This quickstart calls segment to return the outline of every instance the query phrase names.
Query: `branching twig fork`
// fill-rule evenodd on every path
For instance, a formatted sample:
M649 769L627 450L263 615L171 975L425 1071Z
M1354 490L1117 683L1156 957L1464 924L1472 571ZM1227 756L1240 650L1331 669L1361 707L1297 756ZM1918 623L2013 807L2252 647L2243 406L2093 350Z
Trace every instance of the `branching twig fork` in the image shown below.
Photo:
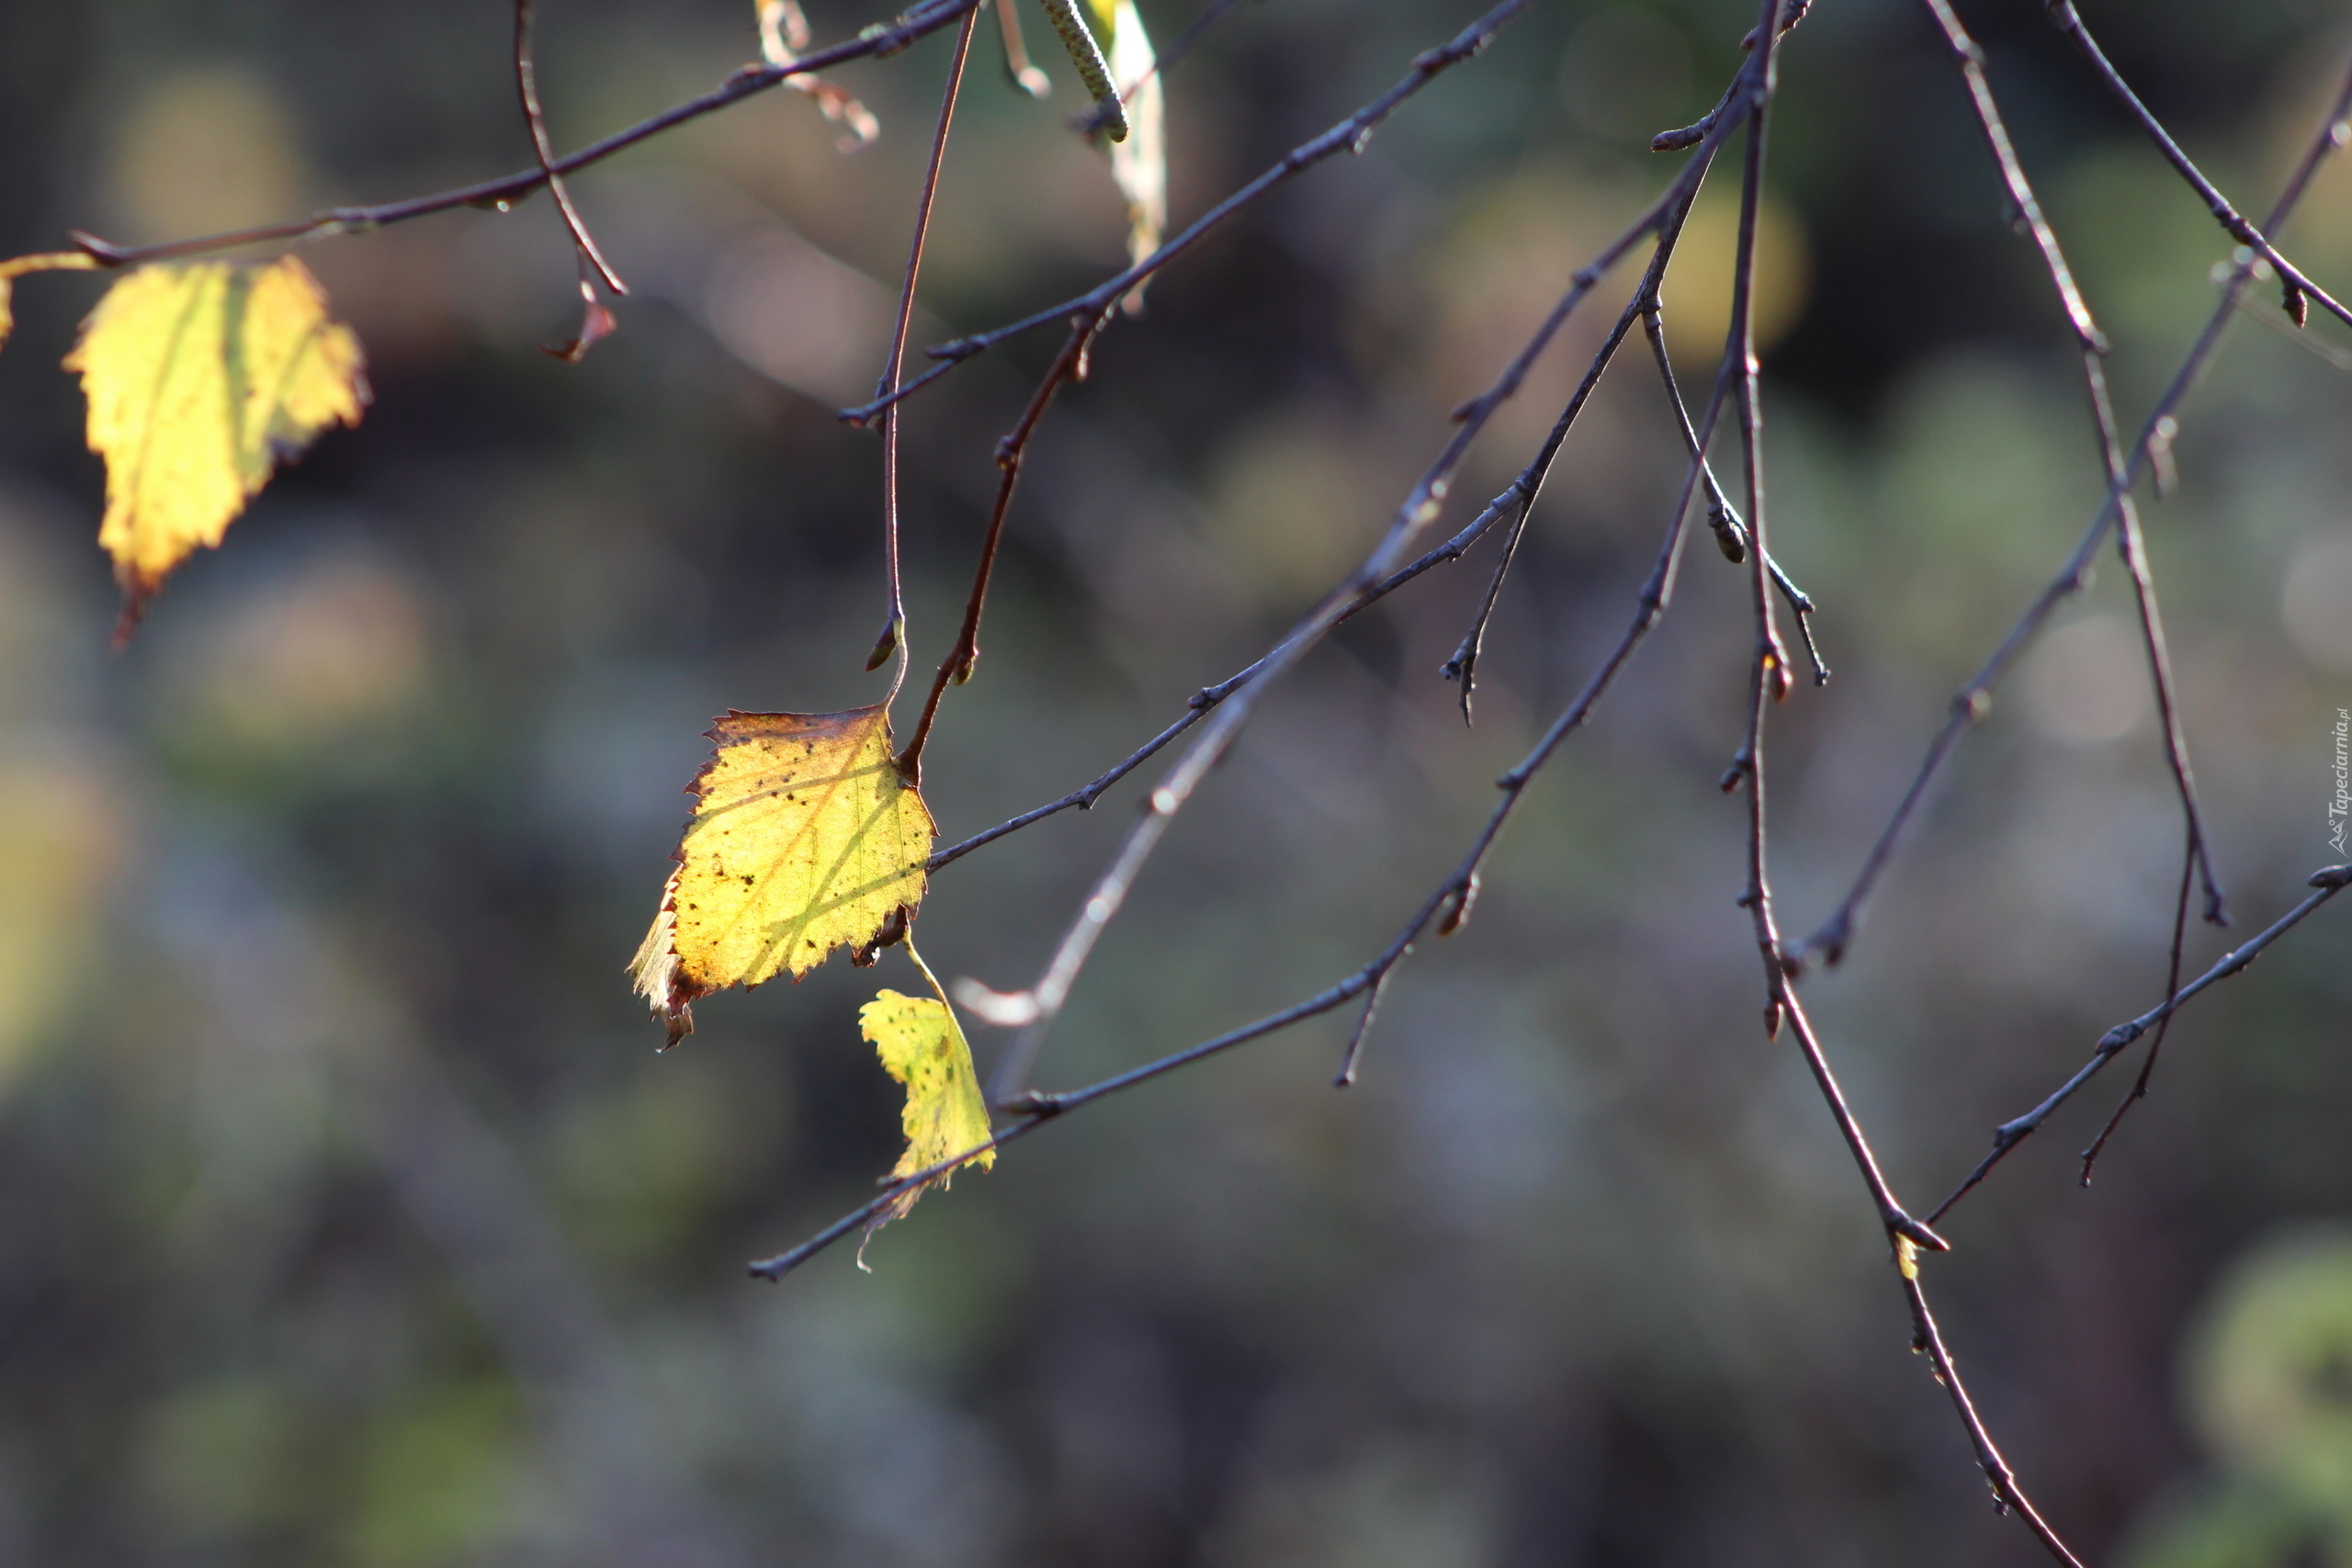
M1581 727L1669 604L1697 474L1693 464L1649 574L1637 596L1635 613L1609 655L1521 761L1498 782L1503 795L1454 871L1426 897L1395 939L1374 960L1333 986L1256 1021L1075 1090L1054 1093L1023 1091L1003 1107L1017 1119L982 1144L923 1171L894 1179L880 1189L877 1197L786 1252L749 1265L753 1275L775 1280L861 1226L899 1195L962 1164L976 1154L1010 1144L1058 1116L1365 998L1367 1011L1389 976L1432 922L1459 924L1473 896L1483 860L1530 784L1569 735ZM1525 486L1523 478L1487 509L1476 526L1491 527ZM1340 1077L1345 1081L1362 1036L1362 1023L1351 1036Z
M1530 469L1540 474L1547 472L1563 442L1635 321L1654 312L1658 290L1705 172L1703 162L1687 199L1662 222L1653 257L1637 289L1596 353ZM1517 506L1487 587L1471 626L1452 657L1441 668L1441 674L1460 683L1460 705L1465 723L1472 721L1477 664L1487 630L1520 544L1529 525L1536 495L1534 488L1528 488Z
M1770 706L1786 695L1791 684L1787 655L1775 628L1763 463L1759 367L1753 338L1753 298L1757 229L1779 42L1791 0L1764 0L1755 39L1755 64L1728 338L1714 392L1694 444L1702 456L1727 389L1736 391L1743 438L1751 593L1757 632L1749 672L1747 730L1728 782L1744 784L1748 809L1747 884L1741 901L1749 911L1766 983L1768 1035L1787 1023L1880 1213L1912 1312L1915 1346L1928 1352L1966 1427L1998 1507L2015 1511L2052 1557L2073 1568L2081 1563L2028 1499L1978 1416L1931 1314L1917 1274L1917 1248L1948 1249L1946 1242L1904 1210L1888 1187L1860 1122L1846 1100L1795 989L1774 919L1768 852L1766 721Z
M1147 799L1145 812L1091 891L1038 979L1024 992L1007 997L971 987L964 998L984 1018L1022 1030L1001 1065L991 1097L1001 1101L1021 1092L1040 1042L1092 949L1172 818L1227 750L1249 716L1258 694L1304 658L1388 573L1414 537L1438 516L1456 469L1495 411L1518 390L1533 361L1599 279L1645 236L1653 234L1690 198L1714 148L1736 122L1720 122L1668 191L1575 276L1567 292L1493 385L1460 410L1460 423L1440 456L1412 490L1369 557L1267 656L1257 673L1221 705L1178 763ZM1456 47L1518 8L1520 0L1509 0L1455 39Z
M627 286L603 255L576 209L555 164L555 157L537 89L532 44L533 0L515 0L514 28L514 71L519 99L539 168L574 245L581 270L580 288L584 308L582 330L573 344L557 353L560 357L575 360L611 329L612 316L596 298L591 274L616 296L627 296Z
M1978 123L2006 189L2009 205L2033 240L2075 336L2085 388L2107 483L2115 493L2119 552L2132 583L2146 660L2163 733L2163 745L2185 821L2184 881L2193 875L2206 890L2204 919L2216 925L2226 925L2225 898L2214 872L2170 666L2170 659L2137 506L2130 492L2126 465L2102 361L2107 345L2082 298L2061 247L2018 160L1984 70L1982 51L1965 31L1947 0L1923 0L1963 79ZM2177 919L2170 950L2167 988L2177 981L2186 926Z
M1958 694L1894 811L1876 840L1853 884L1837 908L1791 959L1802 964L1817 954L1834 964L1849 943L1862 907L1889 863L1894 848L1962 735L1989 711L1991 691L2058 605L2080 589L2086 569L2118 515L2122 500L2151 461L2167 452L2177 427L2178 411L2200 378L2255 273L2258 259L2248 254L2233 265L2214 310L2150 413L2128 455L2123 473L2112 480L2092 522L2064 567ZM2280 231L2327 156L2352 141L2352 73L2348 73L2338 96L2264 223L2266 231Z
M1423 51L1398 84L1336 125L1288 152L1273 165L1222 200L1152 254L1085 293L997 328L928 348L926 354L942 362L902 385L892 395L840 412L844 421L861 425L891 403L901 400L981 353L1044 325L1107 308L1235 215L1301 173L1344 152L1359 152L1387 116L1444 72L1478 53L1499 29L1525 8L1530 0L1505 0L1443 45Z
M1091 809L1102 795L1193 727L1263 668L1264 656L1222 682L1199 690L1188 701L1186 714L1109 770L1082 787L932 854L925 866L932 873L997 840L1069 808ZM1544 474L1532 465L1451 539L1381 581L1340 618L1344 621L1437 565L1455 561L1541 485Z
M2243 971L2273 942L2352 884L2352 865L2336 865L2313 872L2307 884L2316 889L2264 931L2228 953L2205 973L2146 1013L2112 1029L2101 1037L2089 1061L2034 1109L1995 1128L1992 1149L1929 1219L1939 1218L1982 1181L2010 1151L2034 1133L2116 1055L2153 1029L2161 1029L2184 1005L2212 986Z
M1666 343L1661 310L1654 304L1644 319L1644 328L1689 454L1701 461L1701 473L1709 499L1711 525L1714 527L1722 552L1736 565L1744 561L1748 545L1747 529L1724 493L1704 455L1677 383ZM1766 551L1764 564L1790 607L1817 686L1826 683L1831 673L1820 655L1809 622L1817 610L1815 604L1788 575L1777 561Z
M810 74L861 58L888 58L975 10L983 0L946 0L909 12L898 24L869 28L854 40L801 56L786 65L748 65L733 73L718 86L540 167L430 195L371 206L348 206L325 209L300 220L148 245L123 246L83 231L72 231L74 243L106 266L120 266L274 243L362 232L460 208L501 207L531 194L553 176L568 175L684 123L723 109L795 77Z
M1942 35L1968 89L1973 108L2004 184L2009 204L2032 238L2075 333L2105 477L2110 489L2122 485L2116 501L2119 552L2132 581L2146 657L2163 729L2166 757L2187 824L2188 854L2206 892L2205 919L2225 925L2225 898L2213 870L2171 673L2169 658L2137 507L2130 492L2118 424L2101 361L2108 345L2088 311L2060 245L2016 153L1984 66L1982 51L1965 31L1947 0L1923 0Z

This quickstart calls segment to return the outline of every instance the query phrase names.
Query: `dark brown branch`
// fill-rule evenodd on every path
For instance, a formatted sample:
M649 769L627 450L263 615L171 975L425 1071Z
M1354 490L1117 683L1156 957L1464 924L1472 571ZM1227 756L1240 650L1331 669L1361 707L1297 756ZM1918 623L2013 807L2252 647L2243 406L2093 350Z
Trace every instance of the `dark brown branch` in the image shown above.
M899 1195L958 1167L978 1153L1005 1145L1062 1114L1345 1006L1359 997L1366 998L1365 1011L1351 1038L1340 1077L1349 1080L1377 998L1390 975L1433 921L1444 935L1460 928L1487 854L1530 784L1569 735L1581 727L1670 603L1696 477L1695 465L1671 517L1650 574L1637 596L1635 612L1612 651L1519 765L1497 782L1504 794L1456 869L1426 897L1397 935L1374 959L1330 987L1253 1022L1070 1092L1023 1091L1001 1107L1018 1119L987 1143L885 1186L877 1197L785 1253L749 1265L753 1275L774 1280L861 1227ZM1473 528L1490 528L1534 481L1525 476L1491 503ZM1446 547L1457 552L1470 542L1467 530ZM1414 570L1436 563L1443 548L1415 563ZM1247 671L1229 685L1237 690L1251 673Z
M1088 897L1044 971L1026 991L1007 996L971 987L960 998L985 1020L1022 1030L1002 1060L992 1096L999 1102L1020 1092L1042 1039L1096 942L1173 818L1229 748L1261 692L1306 656L1395 567L1407 546L1440 513L1454 473L1494 412L1519 389L1530 367L1570 314L1609 269L1690 200L1713 149L1735 122L1721 122L1666 193L1576 276L1548 316L1487 390L1463 407L1455 434L1399 508L1372 554L1262 660L1259 671L1220 705L1182 759L1147 799L1145 812ZM1517 8L1520 0L1509 0L1455 40L1457 46ZM1119 296L1114 293L1094 306L1102 310Z
M888 361L877 383L877 397L887 398L899 385L933 209L978 12L975 7L965 11L956 43L918 204ZM899 449L900 421L891 412L883 417L884 530L886 552L886 623L865 663L868 671L876 668L905 644L905 620L899 547ZM891 694L894 699L908 666L903 659L892 682Z
M2232 238L2269 263L2283 280L2290 301L2299 296L2315 302L2347 324L2352 324L2352 312L2278 251L2263 231L2278 227L2275 218L2258 229L2238 212L2196 165L2120 74L2083 23L2070 0L2049 0L2046 8L2053 23L2069 38L2109 91L2117 97L2159 151L2206 205L2214 220Z
M2120 1101L2098 1134L2083 1153L2079 1185L2089 1186L2098 1156L2132 1106L2146 1095L2173 1015L2168 1014L2158 1025L2132 1089ZM2167 998L2178 993L2187 931L2187 919L2196 862L2193 848L2185 855L2171 937L2165 992Z
M1970 94L1974 115L1999 172L2013 219L2023 225L2041 254L2076 340L2086 349L2103 353L2108 345L2085 302L2055 236L2023 171L1984 73L1983 52L1964 29L1947 0L1922 0L1938 27Z
M1945 1388L1964 1427L1999 1511L2014 1512L2055 1559L2074 1568L2083 1568L2081 1563L2025 1496L2013 1472L1993 1440L1959 1375L1956 1364L1935 1320L1917 1274L1917 1259L1898 1250L1898 1262L1914 1324L1914 1351L1928 1355L1937 1382Z
M929 348L924 352L943 363L899 387L892 396L841 412L842 419L863 425L890 403L905 399L969 358L1045 324L1106 309L1236 214L1297 175L1343 152L1360 152L1375 128L1400 105L1450 68L1477 54L1500 28L1525 8L1531 0L1504 0L1453 39L1417 57L1407 75L1389 90L1325 132L1292 150L1280 162L1221 201L1152 254L1084 294L1000 327Z
M599 250L578 212L555 165L556 161L537 90L531 44L533 22L532 0L515 0L514 36L514 68L519 97L540 171L574 243L584 270L591 268L612 294L625 297L629 291ZM582 283L592 314L600 309L583 276ZM593 340L584 329L581 347Z
M1110 319L1107 312L1074 321L1069 337L1012 430L998 444L996 459L1000 473L998 489L957 639L939 666L915 728L898 759L899 771L911 782L920 784L922 757L946 688L968 681L980 652L978 637L982 613L1011 502L1028 444L1054 396L1064 384L1082 378L1092 341ZM883 416L895 427L895 411Z
M2175 692L2167 648L2136 504L2131 494L2117 422L2101 360L2107 345L2084 303L2062 250L2018 158L1983 66L1982 51L1966 33L1946 0L1922 0L1942 35L1970 94L1973 109L2002 179L2011 207L2032 237L2076 338L2086 396L2108 484L2122 486L2116 502L2119 551L2133 584L2146 660L2158 707L2167 762L2187 825L2187 856L2207 892L2204 917L2211 923L2226 925L2225 900L2213 869Z
M1784 698L1791 685L1786 653L1775 629L1763 464L1759 371L1753 336L1755 228L1762 190L1770 99L1776 82L1777 44L1789 0L1765 0L1754 37L1759 70L1748 126L1747 156L1734 274L1731 331L1706 423L1710 430L1728 380L1736 383L1743 434L1751 594L1757 631L1750 671L1747 730L1732 779L1744 779L1748 807L1748 878L1742 902L1749 911L1766 983L1768 1036L1787 1023L1863 1178L1884 1224L1912 1314L1915 1348L1928 1352L1960 1416L2000 1508L2015 1511L2051 1554L2070 1568L2082 1565L2027 1499L1967 1395L1917 1280L1917 1248L1949 1249L1932 1229L1911 1217L1893 1196L1860 1123L1849 1109L1792 983L1773 916L1768 859L1766 721L1771 705ZM1694 465L1703 465L1706 434L1695 438Z
M2171 995L2165 1002L2138 1018L2113 1028L2101 1037L2089 1061L2033 1110L1996 1128L1991 1150L1929 1219L1939 1218L1983 1180L2007 1153L2041 1128L2047 1119L2122 1050L2154 1028L2163 1026L2182 1007L2209 987L2245 969L2263 950L2352 884L2352 865L2337 865L2314 872L2307 883L2317 890L2257 935L2227 954L2196 980Z
M910 12L897 25L870 28L856 39L798 58L787 65L744 66L718 87L537 168L435 194L390 203L328 209L302 220L149 245L123 247L80 231L70 231L73 243L105 265L119 266L266 243L361 232L459 208L503 208L545 185L551 175L567 175L688 121L711 114L789 80L861 58L887 58L974 11L982 0L944 0Z
M1907 1213L1890 1190L1864 1132L1848 1102L1781 963L1768 869L1765 722L1770 705L1785 698L1792 683L1787 653L1775 627L1772 579L1765 564L1769 547L1761 433L1760 371L1753 334L1753 301L1758 217L1762 195L1770 103L1776 81L1780 23L1787 0L1766 0L1755 36L1756 75L1749 114L1728 340L1706 415L1693 438L1692 475L1696 478L1726 393L1736 400L1742 431L1752 602L1757 633L1750 665L1747 724L1734 778L1745 781L1748 819L1747 883L1740 903L1748 909L1766 977L1768 1034L1787 1021L1894 1243L1900 1237L1940 1252L1948 1244Z
M2156 455L2167 449L2177 427L2177 412L2213 355L2258 265L2251 255L2233 266L2216 306L2134 441L2121 475L2112 480L2086 532L2062 570L1952 701L1951 712L1843 900L1789 962L1800 965L1816 956L1837 964L1850 942L1863 906L1888 864L1896 845L1962 735L1989 712L1991 691L2058 605L2081 589L2088 565L2119 512L2122 499ZM2325 157L2352 141L2352 72L2347 73L2339 96L2291 175L2263 227L2278 231L2301 200Z
M1657 245L1639 287L1598 350L1530 469L1539 477L1547 473L1562 444L1637 317L1655 305L1657 292L1706 169L1703 162L1687 199L1661 224ZM1466 725L1472 721L1476 667L1487 628L1532 515L1537 489L1528 488L1518 505L1478 612L1453 656L1441 667L1441 674L1460 683L1460 705Z
M1198 722L1209 711L1252 678L1264 666L1262 658L1217 685L1204 688L1188 700L1186 714L1103 774L1077 790L933 854L926 864L926 872L935 871L989 842L1067 809L1089 809L1102 794ZM1435 566L1456 560L1519 503L1521 495L1541 485L1543 474L1532 466L1451 539L1391 575L1365 595L1363 603L1348 611L1349 617Z

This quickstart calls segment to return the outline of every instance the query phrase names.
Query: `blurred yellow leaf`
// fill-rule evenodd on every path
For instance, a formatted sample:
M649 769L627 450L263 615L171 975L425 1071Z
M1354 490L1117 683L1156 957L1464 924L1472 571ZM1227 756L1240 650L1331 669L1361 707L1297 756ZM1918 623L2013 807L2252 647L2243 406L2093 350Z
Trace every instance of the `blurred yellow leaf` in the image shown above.
M28 254L0 262L0 346L5 344L13 329L12 295L14 279L30 272L55 270L92 270L97 264L95 257L83 251Z
M989 1115L980 1090L968 1044L951 1007L943 997L909 997L886 987L860 1010L861 1030L865 1039L876 1046L884 1068L907 1089L901 1125L909 1145L891 1175L901 1179L944 1163L989 1141ZM908 1213L932 1182L924 1182L895 1197L869 1224L866 1234ZM987 1168L994 1164L995 1151L988 1147L963 1163ZM918 955L914 960L937 991L937 983ZM933 1179L943 1188L949 1183L952 1168Z
M28 730L18 728L0 755L0 863L8 869L0 878L0 1090L8 1087L34 1046L67 1020L75 990L102 960L107 898L130 852L133 825L118 782L98 758L74 748L31 745Z
M107 467L107 505L100 534L125 594L124 633L170 571L198 546L213 547L281 459L297 455L327 424L356 424L369 396L358 339L328 314L326 295L300 260L289 255L261 266L216 263L139 269L114 285L87 321L64 367L80 372L89 405L87 441Z
M1153 45L1132 0L1091 0L1094 15L1110 38L1110 70L1120 93L1130 129L1126 137L1111 144L1114 180L1128 203L1130 220L1129 250L1131 261L1138 263L1159 248L1167 223L1167 176L1164 127L1164 96ZM1126 297L1127 309L1139 310L1145 284L1138 284Z
M656 919L630 966L639 990L668 1025L671 1044L692 1030L691 1001L729 985L755 986L786 970L796 980L842 945L853 949L853 962L869 963L881 939L911 920L923 895L934 825L920 795L894 764L887 709L879 705L828 715L729 713L708 732L717 752L688 788L697 800Z

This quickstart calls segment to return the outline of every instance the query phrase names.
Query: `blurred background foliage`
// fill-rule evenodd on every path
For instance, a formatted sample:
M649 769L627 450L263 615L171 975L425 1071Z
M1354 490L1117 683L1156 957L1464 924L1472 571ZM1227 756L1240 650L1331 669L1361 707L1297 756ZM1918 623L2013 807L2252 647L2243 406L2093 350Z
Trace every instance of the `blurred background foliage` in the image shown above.
M1712 786L1736 743L1746 579L1693 551L1680 602L1610 704L1549 771L1492 863L1476 918L1416 955L1386 1004L1360 1086L1329 1088L1341 1025L1328 1020L1050 1130L879 1237L857 1272L845 1248L777 1288L741 1277L870 1191L897 1152L892 1090L854 1016L875 983L837 964L799 985L711 999L700 1033L658 1060L620 969L654 909L700 730L726 706L820 710L876 699L877 446L829 412L872 385L945 51L940 41L841 73L881 116L880 143L854 157L804 98L775 93L615 159L574 182L582 208L634 287L620 330L576 368L535 352L571 334L572 260L546 202L309 247L306 256L368 344L377 397L172 582L133 647L106 654L99 475L58 363L98 280L30 280L0 362L0 1560L65 1564L1918 1564L2040 1561L2026 1535L1996 1518L1908 1335L1885 1249L1797 1056L1758 1030L1741 883L1741 813ZM1668 175L1654 132L1713 99L1753 9L1728 0L1562 0L1162 276L1034 446L971 686L950 694L926 783L953 839L1063 793L1257 653L1362 551L1476 391L1568 276ZM1858 861L1966 671L2071 547L2097 496L2097 470L2059 320L1921 12L1900 0L1824 0L1791 43L1777 111L1764 312L1775 550L1821 604L1834 682L1776 715L1775 845L1785 925L1813 923ZM1958 1252L1929 1266L1945 1324L1996 1430L2046 1511L2093 1558L2152 1567L2352 1561L2352 964L2332 908L2196 1008L2174 1032L2155 1096L2075 1190L2072 1155L2121 1073L2025 1148L1947 1224ZM1102 946L1044 1060L1049 1083L1075 1084L1229 1027L1352 969L1452 864L1492 786L1616 635L1679 474L1664 404L1637 355L1571 440L1507 590L1466 730L1436 669L1484 584L1485 557L1435 574L1351 625L1273 698ZM2019 1112L2159 991L2179 831L2111 560L1968 741L1847 967L1808 988L1891 1177L1929 1204ZM53 247L70 225L127 242L175 236L502 174L529 161L512 98L507 15L455 1L108 0L0 9L0 240L9 253ZM2352 702L2352 376L2249 320L2190 407L2177 488L2150 510L2187 717L2242 936L2329 856L2330 724ZM2039 6L1964 5L2030 167L2114 338L2113 375L2131 422L2188 342L2226 245L2067 52ZM1121 254L1122 212L1102 159L997 79L982 38L939 207L918 341L1007 319L1091 283ZM1390 82L1476 10L1464 1L1250 0L1171 74L1172 198L1179 222ZM2084 0L2119 63L2226 188L2258 212L2312 123L2352 37L2328 0ZM559 144L573 145L708 85L755 51L749 0L547 0L540 80ZM936 660L993 487L989 454L1056 343L1012 346L909 405L908 549L919 670ZM1012 985L1031 974L1121 829L1136 786L957 863L939 876L921 923L942 973ZM1732 192L1702 202L1666 295L1679 357L1705 376L1723 321ZM1481 446L1457 509L1525 460L1614 308L1597 301ZM2288 247L2339 289L2352 285L2352 158L2320 182ZM879 13L811 0L820 39ZM1163 42L1201 8L1142 0Z

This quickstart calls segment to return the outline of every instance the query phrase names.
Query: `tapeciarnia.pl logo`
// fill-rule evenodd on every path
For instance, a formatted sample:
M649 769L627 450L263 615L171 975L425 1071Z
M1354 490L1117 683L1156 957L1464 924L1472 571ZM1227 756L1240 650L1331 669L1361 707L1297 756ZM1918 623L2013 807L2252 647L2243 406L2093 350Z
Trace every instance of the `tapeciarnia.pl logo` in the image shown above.
M2333 728L2334 749L2334 795L2327 807L2330 845L2339 856L2346 852L2347 819L2352 819L2352 711L2340 707Z

